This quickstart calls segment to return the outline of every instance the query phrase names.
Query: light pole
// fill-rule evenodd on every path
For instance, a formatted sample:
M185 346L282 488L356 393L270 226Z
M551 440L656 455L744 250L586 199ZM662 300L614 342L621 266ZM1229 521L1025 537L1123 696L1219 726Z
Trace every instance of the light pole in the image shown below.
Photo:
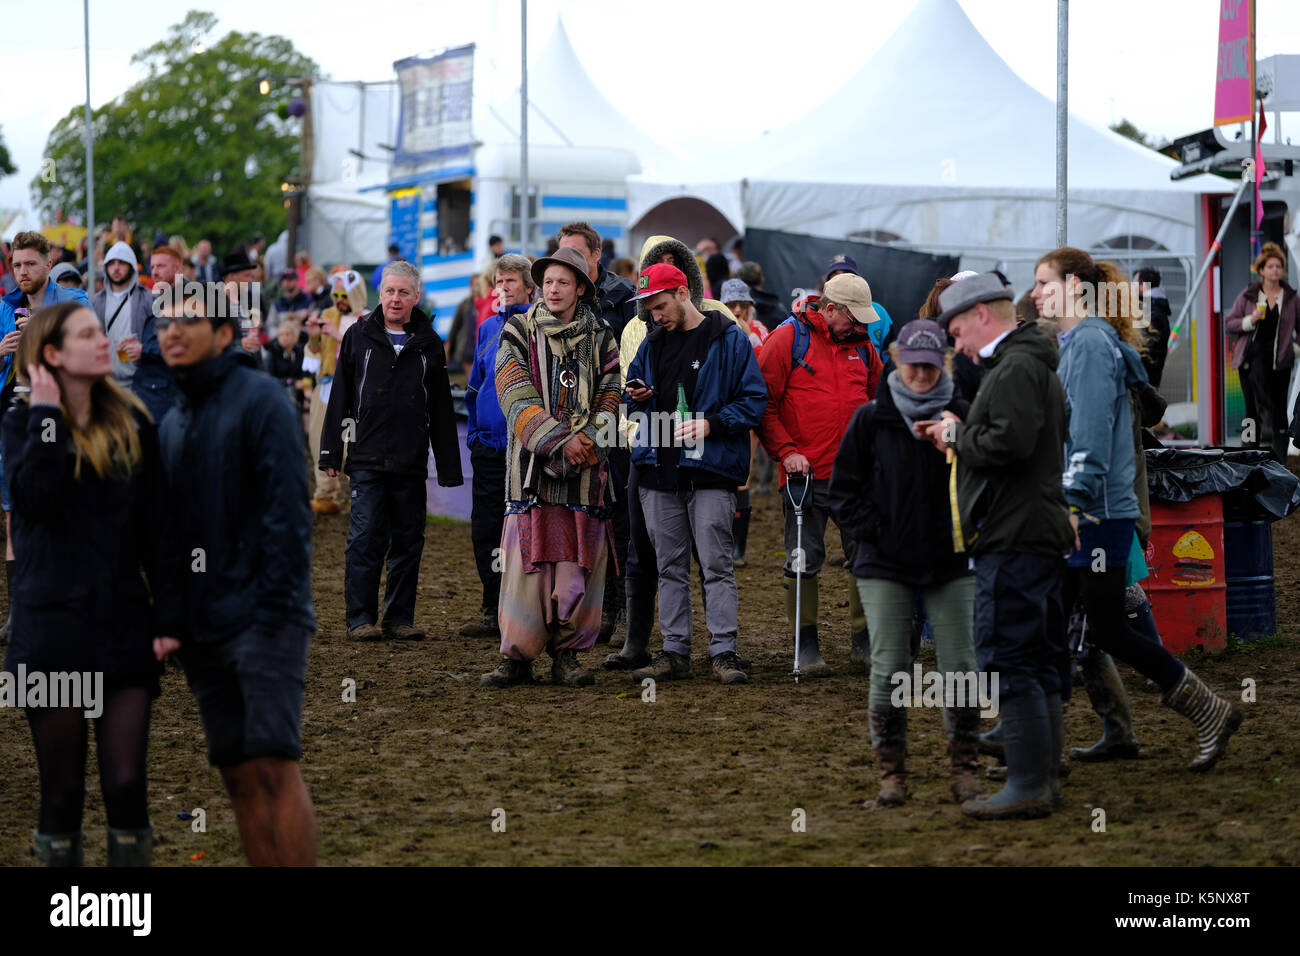
M83 15L85 50L85 85L86 91L84 120L85 126L84 134L85 144L87 195L86 219L87 229L87 287L91 296L95 295L95 276L94 257L95 233L94 200L93 134L90 92L89 23L89 0L83 0Z

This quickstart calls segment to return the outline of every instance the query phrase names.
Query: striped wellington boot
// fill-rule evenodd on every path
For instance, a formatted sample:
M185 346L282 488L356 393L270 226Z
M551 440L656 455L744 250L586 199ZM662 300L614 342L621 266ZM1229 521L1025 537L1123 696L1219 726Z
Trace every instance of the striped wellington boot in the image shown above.
M1227 742L1243 721L1244 713L1240 705L1232 704L1213 693L1189 668L1185 668L1184 674L1172 690L1163 697L1163 703L1193 722L1197 731L1199 754L1187 767L1193 771L1205 771L1210 769L1226 751Z

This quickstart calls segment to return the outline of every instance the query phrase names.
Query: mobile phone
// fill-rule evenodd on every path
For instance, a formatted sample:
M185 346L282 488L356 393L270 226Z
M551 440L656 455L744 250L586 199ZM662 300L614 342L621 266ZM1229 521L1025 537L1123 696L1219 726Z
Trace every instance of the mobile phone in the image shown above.
M632 378L627 380L626 387L627 391L648 389L648 385L642 380L638 378Z

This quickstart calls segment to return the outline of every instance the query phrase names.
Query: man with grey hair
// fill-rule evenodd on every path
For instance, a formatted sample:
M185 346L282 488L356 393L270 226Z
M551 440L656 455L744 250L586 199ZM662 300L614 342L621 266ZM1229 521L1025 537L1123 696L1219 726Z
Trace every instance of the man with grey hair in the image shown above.
M503 562L498 558L505 516L506 499L507 427L495 384L495 370L502 327L509 318L530 309L535 289L530 259L510 252L496 261L494 276L495 313L480 325L465 399L468 416L467 444L470 452L472 480L471 540L483 594L480 619L464 625L460 630L461 636L500 639L498 608Z
M349 637L359 640L422 639L425 632L414 625L416 590L425 530L427 463L431 447L440 486L453 487L463 484L455 421L443 345L427 314L418 307L422 286L419 271L408 261L394 261L382 271L379 306L348 329L341 342L322 434L319 467L330 477L337 476L347 447L345 470L351 480L352 503L345 567L346 625ZM382 629L379 623L378 588L385 555L388 563Z

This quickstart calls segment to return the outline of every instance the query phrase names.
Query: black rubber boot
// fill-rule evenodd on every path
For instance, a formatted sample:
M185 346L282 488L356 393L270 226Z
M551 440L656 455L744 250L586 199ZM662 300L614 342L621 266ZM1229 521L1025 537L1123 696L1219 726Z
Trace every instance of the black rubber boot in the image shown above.
M1115 664L1110 655L1095 648L1080 664L1085 688L1094 710L1102 720L1102 737L1096 744L1086 748L1071 748L1070 755L1072 759L1087 762L1096 762L1118 759L1133 759L1139 757L1139 742L1134 732L1127 694Z
M151 825L142 829L124 829L108 828L108 867L151 867L152 849L154 842L154 831Z
M819 575L804 575L801 580L799 635L799 672L801 677L822 678L831 676L833 672L825 662L820 653L818 627L819 603ZM796 579L788 576L785 580L787 611L787 624L792 630L795 624L796 598Z
M983 820L1034 818L1050 815L1052 808L1050 775L1053 758L1053 736L1046 698L1037 686L1033 693L1005 700L1002 710L1003 735L1008 771L1006 784L998 793L966 802L962 806L963 813Z
M1052 757L1049 768L1049 780L1054 808L1063 805L1062 780L1069 772L1068 758L1063 757L1064 725L1064 711L1060 695L1054 694L1046 696L1046 703L1051 733Z
M745 557L747 546L748 535L752 514L752 508L746 507L737 509L733 517L733 567L744 567L746 563ZM747 500L749 495L743 492Z
M602 665L605 669L618 670L632 670L649 664L651 659L648 648L655 615L656 582L635 577L625 579L624 586L626 598L626 634L620 651L607 655Z
M611 573L606 580L601 626L595 644L608 644L623 619L626 596L625 579L620 575L615 575ZM610 568L612 572L612 557Z

